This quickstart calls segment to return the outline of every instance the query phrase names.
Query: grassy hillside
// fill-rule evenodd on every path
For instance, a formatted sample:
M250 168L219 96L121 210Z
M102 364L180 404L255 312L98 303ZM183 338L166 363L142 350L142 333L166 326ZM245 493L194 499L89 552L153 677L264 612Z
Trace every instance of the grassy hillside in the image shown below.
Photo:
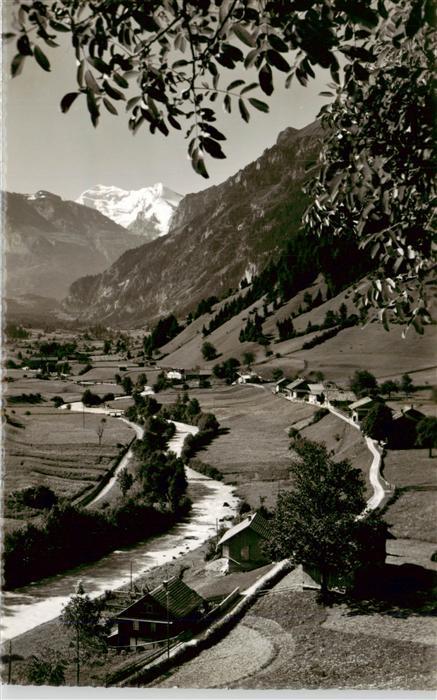
M402 338L402 327L394 324L388 332L376 321L343 329L334 337L311 349L302 350L303 344L324 331L316 331L288 340L278 342L277 323L304 306L303 301L306 292L314 298L320 289L324 295L327 289L321 278L312 285L303 290L281 307L270 314L263 324L263 334L274 336L267 349L255 342L239 342L239 335L248 318L252 318L256 308L262 316L264 299L258 300L205 337L202 334L202 327L209 324L219 307L215 306L210 314L206 314L197 319L161 350L166 355L163 364L178 367L210 366L234 356L241 361L245 352L251 351L255 357L254 367L267 379L271 377L272 370L279 367L290 377L303 372L320 371L328 378L344 385L357 368L369 369L380 380L399 377L405 372L411 373L416 384L435 384L437 361L435 351L437 336L436 326L427 327L424 335L420 336L412 329ZM311 310L296 316L292 321L297 332L304 332L309 322L315 325L322 325L328 311L337 312L342 304L346 304L348 314L356 313L352 289L348 288ZM213 344L219 355L218 359L205 363L200 350L205 339Z

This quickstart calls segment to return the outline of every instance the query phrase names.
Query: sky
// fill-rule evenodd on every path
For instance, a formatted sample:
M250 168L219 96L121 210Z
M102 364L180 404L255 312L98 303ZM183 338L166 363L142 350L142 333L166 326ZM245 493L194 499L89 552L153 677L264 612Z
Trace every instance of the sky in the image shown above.
M97 184L113 185L126 189L138 189L159 182L183 195L220 183L259 156L267 148L273 145L281 131L290 126L301 128L312 122L326 99L319 96L330 77L319 72L306 89L294 81L288 90L283 86L285 75L275 70L275 91L269 99L259 91L252 93L269 103L270 111L267 115L251 108L251 120L247 125L234 110L230 116L219 107L217 126L228 138L223 144L226 160L207 159L210 178L206 180L194 172L186 152L187 143L182 132L171 131L167 138L160 134L151 135L146 126L132 136L127 125L127 115L122 108L117 118L103 110L97 130L92 126L83 99L79 97L66 115L61 113L59 105L64 93L76 90L75 71L75 58L66 37L62 37L62 47L45 50L50 60L52 69L50 73L43 71L31 57L27 58L22 73L13 79L9 77L10 58L15 53L13 43L6 46L3 58L3 131L5 170L3 185L8 191L32 193L44 188L67 199L75 199L85 190ZM232 72L223 85L239 76Z

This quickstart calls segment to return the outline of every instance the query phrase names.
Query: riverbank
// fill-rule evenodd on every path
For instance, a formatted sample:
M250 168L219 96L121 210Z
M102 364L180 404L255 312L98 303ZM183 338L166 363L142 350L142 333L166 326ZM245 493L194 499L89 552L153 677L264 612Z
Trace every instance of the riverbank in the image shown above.
M145 574L157 566L168 564L181 555L196 548L216 533L217 523L232 516L236 509L238 501L232 486L210 479L187 468L187 479L191 490L188 494L194 501L189 515L163 534L154 536L137 544L117 550L92 563L83 565L58 575L3 594L2 639L9 639L59 615L80 580L89 595L94 598L109 589L119 588L129 579L131 569L134 577ZM169 441L169 448L177 454L182 447L185 435L197 431L194 426L177 423L175 436Z

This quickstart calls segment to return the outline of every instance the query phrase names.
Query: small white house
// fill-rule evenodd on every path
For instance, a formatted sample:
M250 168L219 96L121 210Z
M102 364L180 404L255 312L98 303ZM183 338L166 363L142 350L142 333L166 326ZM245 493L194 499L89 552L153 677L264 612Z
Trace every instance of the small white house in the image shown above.
M288 378L285 377L276 382L275 386L274 391L275 394L282 393L285 387L288 382Z
M184 381L185 378L185 374L183 369L171 369L166 371L166 378L170 380L177 381Z
M259 383L263 380L262 379L259 375L253 372L241 373L238 372L237 375L238 376L237 381L238 384L253 383Z

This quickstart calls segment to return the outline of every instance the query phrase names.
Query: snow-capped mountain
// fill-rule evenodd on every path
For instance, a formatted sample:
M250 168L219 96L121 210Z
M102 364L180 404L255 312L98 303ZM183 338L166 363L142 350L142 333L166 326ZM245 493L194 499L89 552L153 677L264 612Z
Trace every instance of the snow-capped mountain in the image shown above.
M76 201L81 204L95 209L125 228L147 240L151 240L168 233L172 217L183 196L166 187L161 183L157 183L153 186L129 191L114 186L98 185L83 192Z

